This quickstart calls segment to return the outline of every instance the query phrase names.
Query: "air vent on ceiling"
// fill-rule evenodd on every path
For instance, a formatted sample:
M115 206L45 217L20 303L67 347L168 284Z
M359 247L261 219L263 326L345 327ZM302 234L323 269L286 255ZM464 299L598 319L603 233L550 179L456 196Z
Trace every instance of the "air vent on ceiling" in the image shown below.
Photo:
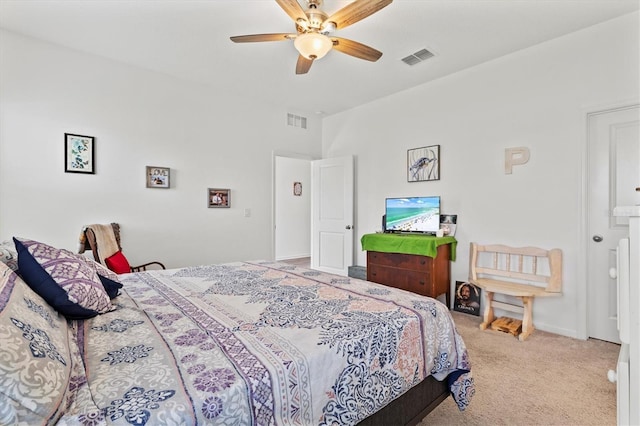
M422 49L402 59L402 61L411 66L415 65L428 59L434 56L434 54L426 49Z
M287 125L290 126L299 128L303 129L307 129L307 119L308 118L289 113L287 113Z

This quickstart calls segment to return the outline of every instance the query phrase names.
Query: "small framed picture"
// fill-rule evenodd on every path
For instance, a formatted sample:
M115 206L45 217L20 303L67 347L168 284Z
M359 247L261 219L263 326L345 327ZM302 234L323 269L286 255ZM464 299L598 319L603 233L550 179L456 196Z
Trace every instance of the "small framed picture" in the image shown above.
M65 172L70 173L76 173L95 174L94 137L65 133Z
M411 149L407 151L407 178L408 182L440 180L440 158L439 145L433 145L433 146Z
M480 315L480 309L481 293L482 289L471 283L462 281L456 281L454 303L453 309L456 311L478 316Z
M457 224L457 215L441 214L440 217L440 229L443 230L443 235L446 236L451 236L451 237L455 236Z
M170 168L153 166L146 166L146 188L170 188Z
M208 197L208 208L230 208L230 189L225 189L209 188L207 193Z
M294 182L293 185L293 195L296 196L301 196L302 194L302 183L300 182Z

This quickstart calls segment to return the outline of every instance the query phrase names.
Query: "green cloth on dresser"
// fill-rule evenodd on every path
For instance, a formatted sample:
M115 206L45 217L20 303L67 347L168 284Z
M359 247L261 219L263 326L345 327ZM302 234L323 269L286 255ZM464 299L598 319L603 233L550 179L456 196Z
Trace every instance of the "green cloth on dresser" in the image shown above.
M451 244L450 256L450 260L455 261L457 240L453 237L439 237L417 234L374 233L376 234L366 234L361 237L362 251L375 251L380 252L424 255L435 258L437 254L437 247L446 244Z

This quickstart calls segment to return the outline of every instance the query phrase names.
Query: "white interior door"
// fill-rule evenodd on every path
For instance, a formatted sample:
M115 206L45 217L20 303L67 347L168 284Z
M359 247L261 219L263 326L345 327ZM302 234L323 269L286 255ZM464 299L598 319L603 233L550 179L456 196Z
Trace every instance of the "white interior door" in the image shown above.
M312 213L311 228L311 268L344 276L348 275L348 268L353 262L353 184L354 180L353 157L346 157L317 160L312 162L312 196L311 209Z
M613 209L617 206L640 204L640 194L635 190L640 184L640 110L637 106L593 113L588 116L588 231L587 266L588 333L589 337L619 343L619 334L617 328L617 296L616 281L609 276L609 269L616 267L615 250L619 240L628 234L628 218L613 217Z

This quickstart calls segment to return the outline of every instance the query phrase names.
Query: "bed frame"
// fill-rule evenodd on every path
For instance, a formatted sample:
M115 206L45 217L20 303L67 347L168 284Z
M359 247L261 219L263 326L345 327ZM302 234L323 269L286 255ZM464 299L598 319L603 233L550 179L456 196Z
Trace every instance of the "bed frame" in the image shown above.
M382 409L371 416L358 423L359 426L375 426L402 425L413 426L419 423L434 409L450 395L446 379L442 381L438 381L431 376L427 376L422 382L410 389L400 397L394 400Z

